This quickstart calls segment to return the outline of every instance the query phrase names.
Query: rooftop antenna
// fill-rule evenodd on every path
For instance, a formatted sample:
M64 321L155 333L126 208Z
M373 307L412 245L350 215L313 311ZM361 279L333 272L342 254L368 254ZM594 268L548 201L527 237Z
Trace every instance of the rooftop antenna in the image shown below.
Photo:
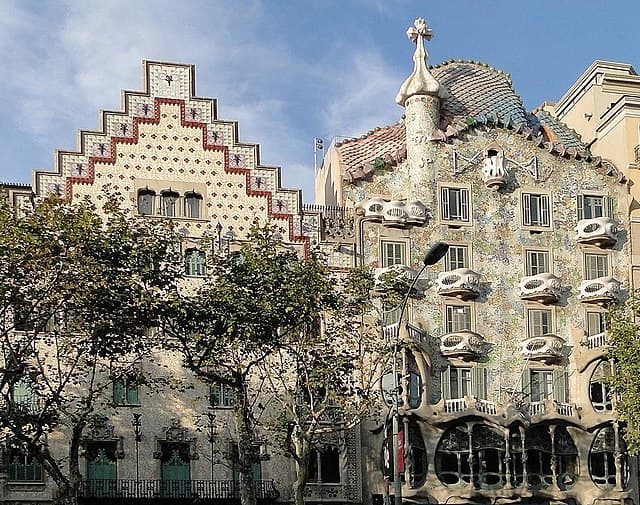
M318 167L317 164L317 157L318 151L323 151L324 149L324 142L322 138L318 137L314 137L314 147L313 151L314 159L314 173L317 172Z

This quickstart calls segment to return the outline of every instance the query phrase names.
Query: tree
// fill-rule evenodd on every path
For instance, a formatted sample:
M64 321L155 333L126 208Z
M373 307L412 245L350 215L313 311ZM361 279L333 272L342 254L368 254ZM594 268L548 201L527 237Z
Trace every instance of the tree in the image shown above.
M629 298L624 304L611 308L608 317L609 326L608 330L610 347L609 356L614 362L614 374L609 378L616 400L615 406L617 419L625 423L625 438L629 452L636 456L640 450L640 380L640 328L636 320L640 314L640 299L637 293Z
M253 505L256 499L251 469L259 456L256 441L257 422L253 407L260 390L260 383L254 382L259 366L298 336L301 328L312 326L317 323L318 314L325 308L334 306L337 301L331 278L325 275L325 269L316 257L299 258L296 252L285 247L274 225L252 228L247 241L235 252L218 254L211 259L206 278L198 288L178 293L163 315L162 329L173 348L182 354L185 366L204 382L210 385L222 385L232 390L234 395L233 410L236 450L234 456L239 478L240 499L243 505Z
M153 342L143 337L147 328L154 325L154 315L167 294L176 288L179 264L173 255L174 234L164 223L131 219L120 209L117 196L109 196L100 212L88 200L71 205L54 198L45 199L28 211L12 209L5 201L0 203L0 348L4 361L0 370L0 430L4 443L41 466L58 486L57 502L75 504L81 484L79 456L83 434L98 402L107 402L111 395L114 378L130 372L135 362L147 353ZM46 436L54 430L68 438L68 454L61 455L49 450Z
M337 433L354 427L374 408L379 398L380 363L386 362L387 348L381 340L379 322L372 316L369 295L374 284L369 270L357 269L339 279L325 270L323 275L331 280L332 304L321 308L317 323L299 328L299 333L282 347L269 359L259 364L261 378L266 379L263 394L274 402L269 411L275 414L266 425L281 449L294 460L296 477L293 487L295 505L304 505L304 492L309 479L310 459L314 452L329 451L328 439Z

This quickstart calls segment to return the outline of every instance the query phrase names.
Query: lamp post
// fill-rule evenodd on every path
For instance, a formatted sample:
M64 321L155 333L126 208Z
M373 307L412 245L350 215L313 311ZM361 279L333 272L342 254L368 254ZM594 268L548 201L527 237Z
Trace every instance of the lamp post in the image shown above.
M427 267L435 264L443 258L449 249L449 245L442 242L436 242L426 253L423 260L423 265L414 278L403 298L400 304L400 314L398 320L398 328L395 334L395 340L392 351L392 369L394 389L393 390L392 432L393 442L393 465L394 501L395 505L402 505L402 483L400 479L400 469L399 465L400 457L404 458L404 454L399 455L399 412L398 408L399 400L399 387L397 371L398 338L407 304L411 294L419 278Z
M136 446L136 496L139 488L139 445L142 439L142 424L141 420L142 414L140 413L132 413L133 418L131 422L133 427L134 431Z
M211 455L211 484L213 487L214 475L214 446L216 430L216 425L215 423L216 419L216 415L212 411L207 413L208 418L208 422L207 426L208 430L207 439L210 443Z

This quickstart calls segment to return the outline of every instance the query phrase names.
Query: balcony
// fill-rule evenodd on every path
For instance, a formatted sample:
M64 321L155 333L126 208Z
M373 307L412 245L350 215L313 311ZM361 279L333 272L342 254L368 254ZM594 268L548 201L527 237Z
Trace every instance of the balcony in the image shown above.
M488 345L482 336L474 332L467 330L449 333L441 336L440 351L443 356L453 358L461 358L467 360L472 360L485 355L487 352Z
M555 416L572 417L576 414L576 409L574 404L560 402L553 400L544 400L542 401L530 402L524 406L526 414L532 417L539 417L549 413L551 417Z
M577 243L587 245L594 245L601 248L612 248L616 243L618 230L616 221L608 217L599 217L601 218L584 219L579 221L576 228L577 234Z
M356 211L365 218L381 222L385 225L403 227L406 225L422 225L426 222L427 216L426 208L420 201L416 200L406 203L402 201L398 200L387 201L379 197L374 197L356 206Z
M562 288L560 279L551 273L543 273L534 276L524 277L519 284L520 292L520 299L525 300L534 301L545 304L550 304L555 303L560 299L562 292Z
M562 360L565 350L565 341L561 338L552 334L548 334L540 336L532 337L522 342L521 347L521 351L524 357L530 360L544 362L549 364Z
M79 492L79 498L86 503L96 503L100 500L104 503L112 503L120 500L125 501L133 499L172 499L182 501L186 499L193 500L219 500L233 500L239 502L240 497L238 482L231 480L142 480L115 479L111 480L86 480L82 482ZM260 500L269 501L277 499L280 494L276 489L273 480L260 480L255 482L256 497Z
M439 294L446 296L454 297L463 300L470 300L478 297L480 292L480 275L472 270L463 268L453 270L440 273L436 280L437 290Z
M579 287L578 298L581 302L586 303L595 304L603 306L613 303L617 303L622 300L621 282L610 276L583 281Z
M594 335L587 336L586 343L587 348L591 350L596 349L604 348L607 344L606 333L602 332Z
M416 276L416 271L410 268L408 265L397 264L388 267L380 268L376 268L374 271L374 289L382 289L390 284L395 285L399 283L406 283L408 287Z

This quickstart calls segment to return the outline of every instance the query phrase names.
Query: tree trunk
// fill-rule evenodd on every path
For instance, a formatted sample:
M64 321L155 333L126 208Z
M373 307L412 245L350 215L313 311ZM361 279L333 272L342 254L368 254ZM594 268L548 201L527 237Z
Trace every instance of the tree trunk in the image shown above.
M304 494L308 479L308 474L310 450L310 446L307 440L300 437L296 437L293 443L296 454L295 455L295 472L296 472L294 484L294 505L304 505Z
M241 505L256 505L255 483L254 482L252 468L253 464L256 460L256 452L253 445L253 441L248 400L244 383L236 388L236 400L234 410L234 418L237 437L238 451L237 456L237 464L239 479L238 483Z
M69 448L69 471L68 480L58 486L58 493L54 503L57 505L78 505L78 496L82 480L82 476L80 472L79 459L80 443L85 425L85 421L80 421L73 426Z
M55 497L54 502L55 505L77 505L78 503L77 491L74 487L69 484L58 486L56 499Z

